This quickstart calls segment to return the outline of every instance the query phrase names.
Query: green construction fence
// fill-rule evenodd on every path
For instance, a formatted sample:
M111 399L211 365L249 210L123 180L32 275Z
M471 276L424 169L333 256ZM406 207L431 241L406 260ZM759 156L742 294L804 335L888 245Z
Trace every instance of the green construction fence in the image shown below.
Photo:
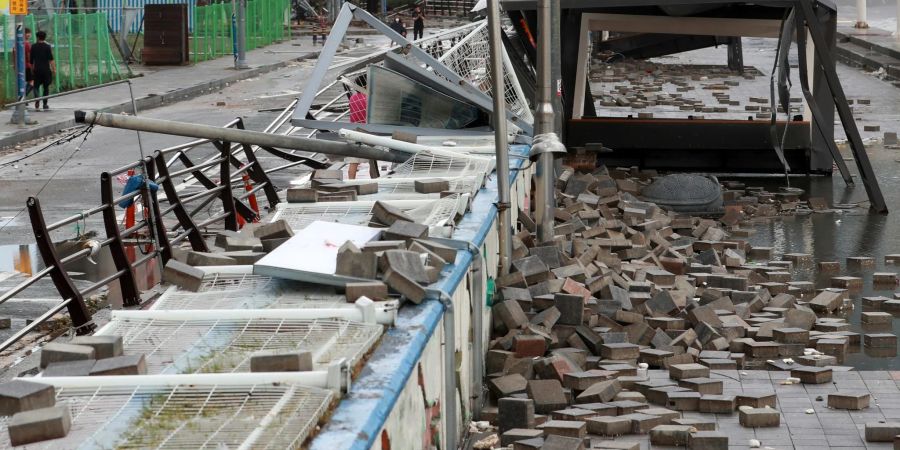
M194 26L191 48L193 62L204 61L233 54L232 19L233 10L232 3L228 2L195 7ZM249 0L247 4L246 23L247 50L252 50L289 37L289 21L291 10L290 0Z
M32 42L36 42L36 35L39 30L47 32L47 40L53 47L56 70L51 88L51 93L63 92L69 90L102 84L128 77L128 67L123 64L119 53L113 49L108 30L106 13L90 13L88 14L58 14L46 16L29 15L25 17L25 26L33 31ZM0 62L2 66L0 73L0 104L12 102L16 97L16 74L13 47L10 37L14 37L15 17L3 15L0 18L0 43Z

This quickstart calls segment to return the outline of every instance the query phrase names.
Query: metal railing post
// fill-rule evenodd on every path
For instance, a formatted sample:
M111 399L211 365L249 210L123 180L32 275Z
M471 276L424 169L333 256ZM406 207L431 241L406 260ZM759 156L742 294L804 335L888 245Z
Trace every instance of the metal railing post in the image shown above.
M142 192L141 196L144 203L144 208L150 208L150 213L151 224L155 229L157 250L160 256L162 267L172 258L171 246L163 219L157 193L149 188L149 183L146 182L141 185ZM143 164L145 168L146 180L153 180L156 178L155 173L155 163L154 159L148 156L143 159Z
M112 184L112 178L108 172L102 172L101 177L101 201L106 207L102 213L106 236L113 240L109 245L110 254L117 271L124 271L119 280L124 306L135 306L140 304L140 295L131 263L127 257L118 224Z
M46 266L53 267L50 275L59 293L63 299L71 299L67 305L69 315L77 334L86 334L91 332L94 328L91 322L91 315L82 295L75 286L62 264L54 246L41 209L39 200L35 197L29 197L26 203L38 249Z
M154 157L156 164L156 168L159 173L159 180L164 190L169 203L173 206L173 211L181 226L188 234L187 236L193 250L208 253L209 249L195 222L185 208L179 196L176 188L166 165L165 156L162 152L156 151Z

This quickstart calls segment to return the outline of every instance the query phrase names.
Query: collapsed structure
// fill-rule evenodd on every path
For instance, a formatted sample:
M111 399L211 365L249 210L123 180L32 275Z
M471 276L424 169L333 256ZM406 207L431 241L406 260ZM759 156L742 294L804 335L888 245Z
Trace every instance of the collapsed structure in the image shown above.
M534 206L532 159L550 156L561 145L548 134L531 141L533 131L547 132L547 123L536 124L515 66L507 55L502 60L509 167L497 167L492 120L496 95L488 65L488 26L481 21L411 43L347 3L302 96L262 133L245 132L239 119L222 129L87 112L78 115L85 123L197 137L195 142L156 151L152 157L101 175L103 204L69 219L46 225L37 199L28 199L32 222L47 268L1 297L3 302L46 275L52 277L64 301L0 346L6 350L65 308L77 337L46 342L31 360L36 368L0 388L7 440L0 436L0 447L36 443L47 448L103 447L254 448L458 448L461 436L478 436L477 448L635 448L643 442L716 449L745 444L743 431L780 425L785 407L780 391L841 380L843 358L856 346L874 354L896 353L896 335L881 332L898 299L866 298L864 320L873 332L855 333L834 313L850 306L847 294L861 285L860 276L834 276L828 290L792 277L791 267L812 263L808 254L779 255L770 247L751 247L745 240L753 231L748 220L827 208L820 199L801 200L795 191L769 192L761 188L703 179L715 192L679 209L666 194L685 181L638 168L583 167L570 157L548 187L552 204ZM400 45L350 63L332 64L347 24L354 18L368 22ZM107 236L70 255L59 255L49 236L52 229L99 214ZM94 248L109 248L117 271L86 287L74 284L64 264L96 253ZM117 284L129 309L113 312L103 324L84 298L111 283ZM379 178L350 180L328 154L396 162L378 165ZM351 122L346 87L361 79L366 80L369 105L366 124ZM826 392L828 408L854 410L870 406L868 390ZM146 303L135 279L145 266L162 272L165 292ZM882 413L864 428L868 442L893 440L900 427ZM501 210L508 208L514 228L508 266L501 270ZM110 179L133 169L140 178L133 191L115 195ZM122 228L116 207L132 200L143 218ZM303 165L306 169L279 190L271 174ZM510 169L508 205L502 199L495 171ZM546 206L549 239L539 239L536 206ZM872 258L847 260L850 270L870 270ZM262 154L287 161L273 168L263 166ZM893 286L896 273L877 273L875 279ZM694 204L716 216L691 217ZM840 269L840 262L819 262L821 271ZM135 243L147 254L134 256Z

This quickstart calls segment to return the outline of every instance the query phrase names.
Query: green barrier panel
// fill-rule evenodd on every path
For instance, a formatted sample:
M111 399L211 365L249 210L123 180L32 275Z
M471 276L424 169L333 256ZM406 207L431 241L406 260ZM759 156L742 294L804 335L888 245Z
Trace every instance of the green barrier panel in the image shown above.
M52 16L27 15L24 21L26 27L32 30L32 43L36 42L37 31L45 31L48 35L47 40L53 48L56 70L50 92L54 93L106 83L126 77L128 71L121 70L121 57L111 44L105 13L92 13L88 14L56 14ZM0 48L2 68L0 72L0 103L12 102L15 97L16 89L15 65L11 48ZM0 28L14 27L14 18L9 16L0 16Z
M231 3L219 3L196 7L194 14L194 25L191 48L193 49L191 59L194 63L233 55L232 24L231 20L233 12ZM288 34L286 18L290 11L290 0L251 0L247 2L246 21L246 50L253 50L286 38Z

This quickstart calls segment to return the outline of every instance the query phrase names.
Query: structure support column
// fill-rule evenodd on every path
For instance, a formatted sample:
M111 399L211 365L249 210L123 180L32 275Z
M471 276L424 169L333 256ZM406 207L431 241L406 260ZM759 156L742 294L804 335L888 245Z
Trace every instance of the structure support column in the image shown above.
M493 99L493 121L495 141L497 184L499 197L497 205L498 212L500 267L501 274L509 273L512 250L511 232L510 189L509 149L507 133L506 105L503 60L503 45L501 37L500 14L499 0L488 0L488 25L490 48L491 71Z
M536 124L535 136L554 132L554 110L552 102L552 57L551 4L554 0L538 0L538 42L537 46L538 98L534 115ZM553 240L554 234L555 183L554 170L554 155L546 151L538 156L535 174L535 220L537 227L537 235L539 242L548 242Z

